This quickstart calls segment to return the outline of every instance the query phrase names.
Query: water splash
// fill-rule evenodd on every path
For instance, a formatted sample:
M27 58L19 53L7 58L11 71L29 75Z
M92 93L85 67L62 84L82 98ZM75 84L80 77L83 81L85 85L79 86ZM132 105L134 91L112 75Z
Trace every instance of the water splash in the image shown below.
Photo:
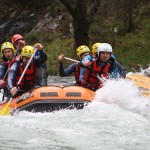
M128 80L120 79L118 80L108 80L101 89L97 90L96 92L95 101L99 102L103 102L106 103L119 105L120 107L130 111L137 112L144 115L149 116L150 116L150 99L147 97L142 96L140 91L137 86L135 86L133 82Z
M86 107L80 110L64 110L52 113L32 113L23 111L13 116L0 117L0 124L1 122L0 131L0 145L1 149L58 149L63 149L68 150L72 149L89 150L96 150L100 149L102 150L111 149L115 150L122 149L148 149L150 142L150 128L149 121L150 123L149 110L149 103L150 99L145 97L141 96L139 89L130 81L124 80L111 80L106 82L103 88L97 91L96 94L95 100Z

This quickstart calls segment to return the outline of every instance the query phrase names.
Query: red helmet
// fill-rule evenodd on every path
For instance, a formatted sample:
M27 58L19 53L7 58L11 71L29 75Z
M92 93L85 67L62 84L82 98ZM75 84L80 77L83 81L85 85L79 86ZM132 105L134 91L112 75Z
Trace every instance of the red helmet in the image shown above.
M19 40L24 40L23 36L19 34L15 34L12 38L12 42L14 45L16 41Z

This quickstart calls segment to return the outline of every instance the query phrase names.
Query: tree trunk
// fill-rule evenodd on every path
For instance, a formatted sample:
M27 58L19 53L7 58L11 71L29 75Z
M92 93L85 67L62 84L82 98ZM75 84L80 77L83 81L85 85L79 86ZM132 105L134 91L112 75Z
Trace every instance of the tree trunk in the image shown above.
M83 1L77 1L77 3L74 16L73 15L73 20L74 32L75 44L77 47L81 45L87 45L88 47L89 43L88 35L89 29L89 23L87 19L88 18L87 15L87 8L85 6L85 2L86 4L85 0L81 0Z
M124 27L126 31L127 32L131 32L134 28L134 21L133 14L134 4L134 0L127 0L123 3L125 3L124 8L124 16L125 14L124 21Z
M80 45L85 45L89 46L88 32L89 32L90 25L97 11L100 4L100 0L89 1L85 0L75 0L74 2L70 0L60 0L66 7L71 15L72 15L73 19L73 23L74 35L75 42L74 46L77 47L82 46ZM88 14L87 7L90 10Z
M133 9L134 5L133 7L134 3L134 0L131 0L128 10L128 21L127 32L132 32L130 31L134 30L134 22L133 13Z

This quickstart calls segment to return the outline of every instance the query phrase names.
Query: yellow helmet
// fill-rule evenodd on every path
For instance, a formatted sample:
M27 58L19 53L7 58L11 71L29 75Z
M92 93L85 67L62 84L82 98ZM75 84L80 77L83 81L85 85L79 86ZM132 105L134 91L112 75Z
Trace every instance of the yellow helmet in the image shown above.
M76 51L77 56L80 61L81 59L81 54L86 53L84 52L89 52L90 54L90 49L85 45L81 45L83 46L78 47Z
M27 57L31 57L34 52L34 50L33 46L24 46L21 52L21 57L26 56Z
M15 54L15 49L12 43L8 42L6 42L2 44L1 48L1 52L3 52L3 50L8 49L6 48L11 49L12 49L12 50Z
M92 54L98 53L97 52L98 46L102 43L95 43L92 47Z

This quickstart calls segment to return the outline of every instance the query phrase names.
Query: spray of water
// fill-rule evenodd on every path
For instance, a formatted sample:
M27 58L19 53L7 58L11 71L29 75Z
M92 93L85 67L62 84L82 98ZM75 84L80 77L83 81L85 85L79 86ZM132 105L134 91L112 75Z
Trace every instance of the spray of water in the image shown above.
M136 87L132 81L130 81L122 79L118 79L120 80L108 80L101 89L97 90L96 92L95 101L102 102L106 103L119 105L122 108L143 114L144 115L150 115L150 99L147 97L142 96L140 91L137 86Z
M135 86L133 82L127 80L123 80L108 80L105 84L101 89L96 91L96 95L95 100L83 109L79 110L64 110L56 112L50 113L32 113L23 111L13 116L4 117L0 117L0 145L1 149L13 149L14 147L17 149L73 149L95 150L100 149L104 150L109 149L147 149L149 146L150 136L150 128L149 124L150 118L150 112L149 105L150 99L142 96L140 93L139 89Z

